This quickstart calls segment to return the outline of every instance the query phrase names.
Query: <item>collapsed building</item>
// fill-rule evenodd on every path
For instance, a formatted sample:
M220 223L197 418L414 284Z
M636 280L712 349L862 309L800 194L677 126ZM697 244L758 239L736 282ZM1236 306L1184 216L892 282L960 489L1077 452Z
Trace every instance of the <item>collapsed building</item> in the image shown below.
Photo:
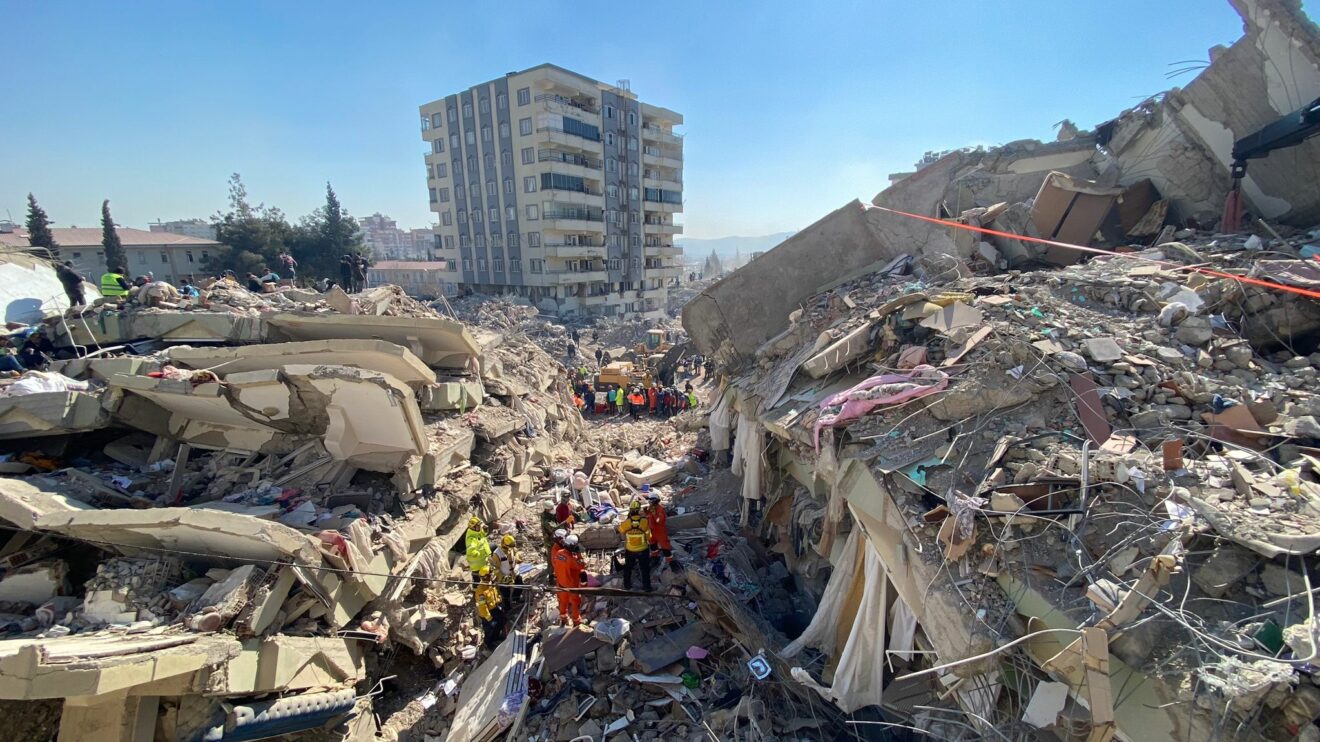
M1215 230L1232 183L1232 143L1320 96L1320 34L1295 3L1243 0L1244 37L1229 48L1212 50L1212 61L1188 87L1154 98L1085 134L1069 130L1060 141L948 153L877 195L871 205L847 204L696 296L682 309L685 328L701 352L717 358L723 384L708 416L711 452L741 474L740 522L783 559L815 617L797 636L773 648L783 674L848 713L878 712L881 726L947 739L1320 739L1313 578L1318 541L1320 320L1315 139L1252 162L1241 185L1245 233ZM814 648L826 662L802 660Z

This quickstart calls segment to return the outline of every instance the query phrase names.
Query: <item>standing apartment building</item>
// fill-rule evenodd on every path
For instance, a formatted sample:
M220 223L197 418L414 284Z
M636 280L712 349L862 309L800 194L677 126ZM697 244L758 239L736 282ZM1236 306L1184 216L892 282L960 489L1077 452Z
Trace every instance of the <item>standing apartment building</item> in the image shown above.
M422 136L431 148L425 156L431 209L438 215L436 260L443 262L446 292L517 293L543 310L565 316L662 317L670 285L682 279L682 252L673 240L682 230L673 217L682 211L683 138L672 129L684 122L679 113L640 101L624 82L612 86L549 63L493 80L420 106Z

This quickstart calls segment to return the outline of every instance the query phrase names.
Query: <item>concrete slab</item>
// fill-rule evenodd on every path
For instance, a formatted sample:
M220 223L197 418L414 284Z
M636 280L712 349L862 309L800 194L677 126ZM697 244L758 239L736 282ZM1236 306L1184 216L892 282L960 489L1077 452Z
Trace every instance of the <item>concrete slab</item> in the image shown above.
M264 639L254 639L243 642L241 653L213 674L207 685L207 694L232 695L351 686L365 678L365 662L361 642L337 637L300 637L280 635Z
M166 351L170 362L182 368L211 370L223 378L234 373L278 369L287 365L343 365L385 373L407 384L427 385L436 383L435 373L407 348L383 340L367 339L325 339L299 342L278 343L232 347L175 347Z
M55 326L53 341L58 348L75 344L96 347L152 338L171 343L207 342L220 343L254 343L262 341L265 330L262 318L226 312L195 312L140 310L116 311L105 310L85 315L86 322L71 322Z
M218 636L199 637L194 635L137 636L99 634L40 639L26 638L0 641L0 698L25 700L32 699L98 696L174 679L188 686L196 673L208 666L225 662L241 648L236 639Z
M24 479L0 477L0 519L26 529L34 528L35 523L41 516L96 510L94 506L61 494L54 482L38 477Z
M430 367L464 369L474 362L481 350L463 323L447 319L350 315L304 315L281 313L266 317L269 341L335 340L348 338L379 339L385 340L407 347Z
M25 396L0 398L0 439L17 439L82 432L103 428L110 423L110 416L102 407L98 396L82 392L44 392Z
M643 644L633 646L632 650L640 668L647 673L653 673L685 658L687 650L692 646L701 644L707 632L707 625L698 621L686 625L678 629L659 636Z

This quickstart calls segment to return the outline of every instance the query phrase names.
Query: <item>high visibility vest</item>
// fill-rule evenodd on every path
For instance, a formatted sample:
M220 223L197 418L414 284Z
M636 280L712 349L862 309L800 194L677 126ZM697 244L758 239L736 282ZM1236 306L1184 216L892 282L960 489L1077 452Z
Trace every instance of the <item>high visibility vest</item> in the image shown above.
M466 554L469 566L472 571L476 571L487 565L491 552L491 548L484 532L469 529L466 534Z
M621 525L619 530L625 536L625 546L628 551L633 552L646 551L649 547L648 526L646 520L640 516L630 517Z
M100 283L100 293L105 297L126 296L129 292L120 285L120 281L124 277L120 274L108 272L101 276Z

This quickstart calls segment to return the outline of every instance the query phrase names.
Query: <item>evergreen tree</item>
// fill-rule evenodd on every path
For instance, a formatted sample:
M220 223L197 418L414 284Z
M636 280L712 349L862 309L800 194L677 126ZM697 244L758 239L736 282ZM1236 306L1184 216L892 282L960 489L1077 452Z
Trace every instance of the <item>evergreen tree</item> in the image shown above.
M35 247L43 247L49 250L53 256L58 256L58 246L49 227L49 219L45 211L38 204L33 194L29 193L28 198L28 212L26 221L29 243Z
M116 231L114 222L111 216L108 199L103 201L102 212L102 227L103 235L102 242L104 249L107 268L111 271L126 266L126 257L119 237Z
M224 246L209 258L205 266L206 270L217 274L225 270L233 270L241 278L250 272L259 273L263 265L272 270L278 268L277 255L299 239L298 229L289 224L281 210L261 204L252 205L240 175L234 172L229 179L229 210L213 216L218 241Z
M343 207L331 184L326 182L326 201L324 206L302 220L292 254L298 260L300 276L337 278L339 274L339 259L345 254L362 252L362 239L357 222Z

